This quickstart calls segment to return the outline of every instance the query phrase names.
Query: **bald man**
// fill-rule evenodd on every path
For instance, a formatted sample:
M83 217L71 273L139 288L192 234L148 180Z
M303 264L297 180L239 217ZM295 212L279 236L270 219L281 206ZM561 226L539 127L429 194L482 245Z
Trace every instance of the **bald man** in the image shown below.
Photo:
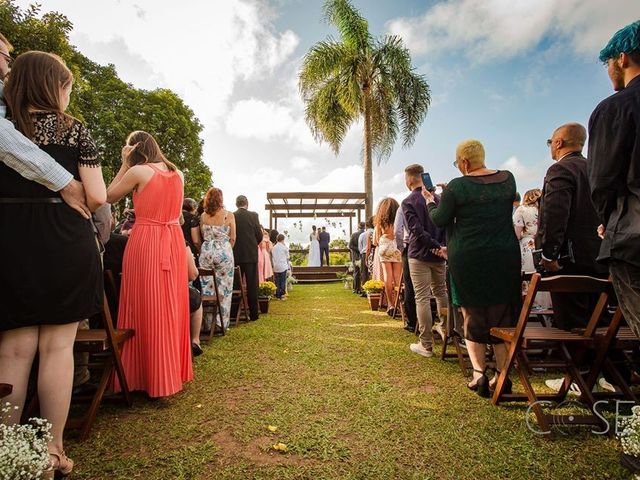
M538 221L538 232L536 242L542 250L542 259L541 264L547 272L568 275L577 275L606 276L606 270L595 262L601 242L597 234L598 218L595 210L591 202L587 171L587 162L582 152L587 136L585 127L577 123L568 123L557 128L547 143L550 148L552 158L555 162L548 170L545 177ZM555 326L567 330L586 326L591 310L595 305L593 296L556 294L552 296Z

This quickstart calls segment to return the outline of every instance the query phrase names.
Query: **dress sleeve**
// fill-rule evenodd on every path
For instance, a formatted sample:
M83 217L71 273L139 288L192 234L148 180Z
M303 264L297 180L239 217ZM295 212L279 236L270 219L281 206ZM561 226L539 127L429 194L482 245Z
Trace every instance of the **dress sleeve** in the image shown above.
M87 128L81 124L80 126L78 144L80 154L79 165L85 167L101 167L101 162L99 158L97 147Z
M440 202L437 206L433 203L429 203L427 206L430 216L435 225L442 228L452 223L455 217L456 205L456 200L454 192L453 193L451 182L447 188L445 188L440 198Z

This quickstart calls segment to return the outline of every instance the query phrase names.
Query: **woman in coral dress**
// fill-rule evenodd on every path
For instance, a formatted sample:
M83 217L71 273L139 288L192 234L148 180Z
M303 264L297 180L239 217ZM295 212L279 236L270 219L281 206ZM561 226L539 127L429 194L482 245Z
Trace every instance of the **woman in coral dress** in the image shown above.
M273 277L274 276L272 264L271 253L272 246L268 233L263 230L263 240L258 246L258 262L259 282L261 283Z
M133 228L124 254L118 322L118 327L135 329L135 336L123 345L122 361L129 388L146 392L151 397L166 397L183 389L183 383L193 379L189 323L188 281L185 244L179 220L183 199L183 175L164 156L154 138L146 132L137 131L130 134L123 150L123 164L107 191L108 202L115 202L133 190L133 201L136 214L136 222ZM114 389L119 392L120 387L116 378Z

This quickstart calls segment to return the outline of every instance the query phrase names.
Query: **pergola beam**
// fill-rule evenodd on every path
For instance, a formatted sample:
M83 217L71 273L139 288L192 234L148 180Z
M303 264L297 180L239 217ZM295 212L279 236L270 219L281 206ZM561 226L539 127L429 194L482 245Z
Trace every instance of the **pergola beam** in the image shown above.
M365 204L358 203L336 204L327 203L325 204L280 204L269 203L265 204L265 210L282 211L311 210L343 210L347 211L358 210L365 210Z
M366 197L364 193L350 192L338 192L334 193L328 192L279 192L277 193L267 193L267 200L299 199L314 200L316 199L321 200L360 200L365 201Z
M274 219L281 218L343 218L354 217L357 215L353 212L329 212L317 213L315 214L310 212L296 213L287 213L273 212L272 215Z

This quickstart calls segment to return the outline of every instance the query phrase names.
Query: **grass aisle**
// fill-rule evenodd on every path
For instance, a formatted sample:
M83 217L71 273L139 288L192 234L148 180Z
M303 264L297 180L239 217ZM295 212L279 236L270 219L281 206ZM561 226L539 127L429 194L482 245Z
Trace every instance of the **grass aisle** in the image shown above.
M468 392L456 363L418 357L407 349L414 337L402 329L401 322L368 310L367 302L337 285L296 286L288 302L272 302L270 314L253 323L232 329L225 338L215 338L195 362L196 379L179 396L151 403L138 396L131 410L116 405L102 408L90 439L83 444L69 443L68 451L77 463L75 479L542 479L626 479L618 463L617 441L584 432L547 442L534 436L524 425L524 406L492 407L489 401ZM286 444L288 453L279 453L270 449L276 443Z

